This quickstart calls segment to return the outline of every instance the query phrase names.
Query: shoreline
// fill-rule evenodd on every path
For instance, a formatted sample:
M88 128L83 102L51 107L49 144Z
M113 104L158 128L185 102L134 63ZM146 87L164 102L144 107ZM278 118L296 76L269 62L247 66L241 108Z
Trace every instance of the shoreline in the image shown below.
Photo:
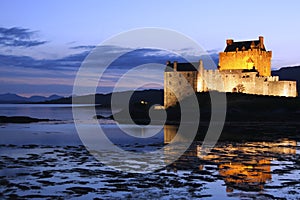
M46 119L34 118L27 116L0 116L0 124L3 123L15 123L19 124L28 123L45 122L48 122L53 121L55 120Z

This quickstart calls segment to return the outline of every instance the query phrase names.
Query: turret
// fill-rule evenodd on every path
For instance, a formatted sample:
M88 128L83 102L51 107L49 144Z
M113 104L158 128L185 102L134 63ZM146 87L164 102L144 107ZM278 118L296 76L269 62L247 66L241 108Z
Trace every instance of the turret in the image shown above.
M177 61L174 61L173 66L174 71L177 71Z
M199 60L199 72L203 75L204 70L203 61L201 60Z
M251 49L254 49L255 48L255 44L253 40L250 46Z
M226 42L227 45L231 45L234 41L233 39L227 39Z
M259 36L259 41L260 49L263 49L264 47L264 37L263 36Z

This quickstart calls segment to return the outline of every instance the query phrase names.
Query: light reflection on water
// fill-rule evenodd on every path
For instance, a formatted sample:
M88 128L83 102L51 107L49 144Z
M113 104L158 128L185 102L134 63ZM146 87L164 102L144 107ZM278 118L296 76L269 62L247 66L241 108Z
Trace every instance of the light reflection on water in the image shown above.
M237 142L227 141L219 142L213 150L208 155L202 156L201 152L201 141L196 141L191 145L190 149L173 164L158 172L163 173L166 179L170 179L176 175L180 182L188 181L205 184L205 188L200 192L204 195L212 195L212 198L236 197L240 198L247 194L246 198L255 198L257 194L270 194L279 197L285 197L292 199L300 197L300 194L296 192L300 187L300 179L299 148L297 141L286 138L273 141L253 141ZM17 105L7 106L0 106L0 115L5 115L10 116L19 115L43 118L58 119L63 121L60 123L43 123L21 124L11 124L1 125L1 144L14 144L19 145L26 144L67 146L70 145L76 147L82 144L76 132L72 119L72 109L69 105L51 106L47 105L43 106L27 105L25 106ZM118 145L122 146L124 150L151 151L157 148L161 148L164 143L169 143L176 134L177 126L165 126L163 131L149 139L135 139L120 131L115 123L109 123L107 124L102 124L109 138ZM103 171L104 181L109 181L116 177L105 176L110 173ZM141 131L134 128L134 135L146 134L145 130ZM109 109L99 110L100 114L106 115L110 114ZM26 155L29 151L18 151L18 156ZM149 174L139 179L142 181L154 175ZM148 193L158 190L154 186L148 189ZM177 192L189 192L184 188L179 188ZM173 185L164 185L164 187L171 190ZM69 157L64 165L68 166ZM166 152L166 155L171 155L173 152ZM127 184L132 184L128 178ZM73 164L74 169L79 167ZM2 147L0 154L4 152ZM8 155L14 157L13 153ZM153 143L162 145L153 145ZM173 191L176 196L176 191Z
M185 170L191 170L197 173L207 172L206 166L215 166L220 178L225 182L227 193L231 193L235 190L255 192L259 192L265 189L282 188L283 180L278 179L278 175L284 176L285 174L299 174L290 180L287 177L286 180L293 181L294 180L298 181L300 177L299 172L299 166L292 167L296 159L297 161L297 141L285 138L271 142L263 141L241 142L219 142L209 154L203 155L201 151L201 141L195 141L188 151L170 167L172 171ZM177 128L174 126L165 126L164 133L164 142L166 143L170 142L175 135ZM275 180L272 180L272 176L276 176Z
M58 120L73 120L72 108L71 104L0 104L0 115L3 116L27 116L37 118L44 118ZM93 109L95 108L91 105L87 104L78 104L73 106L81 110L82 114L85 115L88 113L89 109ZM96 113L98 114L102 114L104 116L109 116L111 113L110 109L106 108L102 108L100 109L96 109Z

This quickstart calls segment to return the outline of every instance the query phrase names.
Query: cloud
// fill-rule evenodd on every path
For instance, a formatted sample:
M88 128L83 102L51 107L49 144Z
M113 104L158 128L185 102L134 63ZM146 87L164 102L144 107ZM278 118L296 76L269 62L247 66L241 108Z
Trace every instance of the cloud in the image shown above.
M95 48L97 46L93 45L78 45L80 46L74 46L69 48L72 49L80 49L91 50Z
M210 54L217 54L223 50L219 49L210 49L212 50L207 50L207 53Z
M219 50L215 49L206 51L189 48L184 48L182 49L174 50L168 51L170 50L152 49L141 49L135 50L119 58L123 59L123 61L118 61L112 64L116 65L116 63L121 66L127 63L131 63L131 65L138 65L146 63L156 63L165 64L167 60L173 61L184 62L198 62L200 59L203 60L205 68L209 69L213 69L217 66L219 61L218 54Z
M92 50L87 48L93 45L82 45L75 49L84 49L78 53L55 59L38 59L28 56L6 55L0 55L0 65L1 83L3 87L0 87L0 93L13 92L20 92L22 87L22 93L28 94L33 91L52 94L55 88L59 94L70 95L72 91L72 86L77 72L82 63ZM104 93L111 92L115 85L121 77L132 69L141 65L147 64L142 70L138 70L130 75L126 76L128 81L121 86L124 90L137 85L163 83L163 73L165 64L167 60L174 61L187 62L178 54L158 49L139 49L135 50L116 46L101 46L99 52L101 56L95 56L96 61L91 61L92 64L96 63L95 68L104 67L105 63L121 53L122 55L112 62L109 67L104 73L99 82L98 92ZM94 67L91 67L91 70L87 76L84 86L89 88L94 80L98 80L99 75ZM200 59L198 54L190 55L190 59L197 61ZM211 56L214 60L218 58L216 51L211 51ZM189 49L182 49L181 52L187 54L192 51ZM162 65L155 67L155 63ZM209 67L205 65L206 69ZM35 88L36 90L30 89Z
M116 55L122 54L115 60L114 60L109 67L110 70L127 70L140 65L151 63L158 63L164 65L167 60L174 61L183 62L187 62L184 57L182 57L178 54L164 50L156 49L141 49L133 50L116 46L100 46L98 52L100 56L95 61L89 60L89 62L96 63L100 67L104 67L104 64L111 60ZM21 56L0 54L0 67L14 66L26 68L44 69L51 70L66 70L77 71L80 66L85 59L89 54L92 50L86 50L81 52L56 59L36 59L32 57L28 56ZM204 59L209 56L217 63L218 58L218 54L216 53L211 54L203 56L196 55L187 55L191 50L187 48L185 54L183 49L181 50L181 54L189 56L188 59L197 62L200 58ZM92 47L92 45L88 45L86 46L76 46L79 47Z
M62 58L56 59L35 59L29 56L4 55L0 55L0 67L10 67L12 66L26 68L31 68L49 70L77 70L80 66L85 57L89 54L88 50L77 54L73 54Z
M1 46L14 47L29 47L38 46L47 43L47 41L43 41L36 39L34 39L37 33L36 31L30 31L29 29L17 27L9 28L0 27L0 44Z

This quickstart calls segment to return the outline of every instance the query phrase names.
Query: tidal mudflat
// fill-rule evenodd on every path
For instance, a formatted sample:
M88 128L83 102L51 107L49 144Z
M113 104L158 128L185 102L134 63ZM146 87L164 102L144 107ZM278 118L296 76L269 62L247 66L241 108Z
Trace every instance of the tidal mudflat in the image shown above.
M299 199L300 179L299 144L291 140L283 140L272 143L251 142L243 143L220 143L213 149L211 153L203 157L197 155L197 150L200 146L201 142L194 142L191 148L175 163L155 172L144 174L126 173L114 170L100 163L81 145L72 146L38 145L31 144L27 145L15 145L9 144L0 146L0 171L1 183L0 192L1 198L16 198L20 199L43 198L47 199L52 198L75 199L73 198L105 199L134 198L138 199L161 198L165 199L176 198L188 199L195 198L210 198L217 199L221 198L270 199Z
M7 199L127 199L202 199L300 199L300 160L299 155L300 151L299 138L290 133L284 134L284 127L281 127L282 134L275 138L269 137L273 134L260 128L259 122L255 125L249 126L245 123L240 126L236 125L235 132L242 134L247 126L247 133L257 131L256 135L262 133L269 136L265 140L262 136L258 140L245 138L239 141L225 138L218 142L209 154L202 155L200 150L203 143L199 140L195 140L187 151L176 161L170 165L150 173L129 173L116 170L104 165L87 151L79 138L72 120L70 108L46 107L38 109L27 108L22 111L23 116L42 118L55 119L59 121L54 121L23 124L1 124L0 157L0 199ZM145 143L137 143L133 140L125 140L117 130L117 125L111 120L104 120L100 123L105 127L112 140L125 150L136 151L153 150L161 148L174 133L175 127L166 127L155 137ZM5 110L0 115L10 115ZM290 132L294 130L286 129Z

